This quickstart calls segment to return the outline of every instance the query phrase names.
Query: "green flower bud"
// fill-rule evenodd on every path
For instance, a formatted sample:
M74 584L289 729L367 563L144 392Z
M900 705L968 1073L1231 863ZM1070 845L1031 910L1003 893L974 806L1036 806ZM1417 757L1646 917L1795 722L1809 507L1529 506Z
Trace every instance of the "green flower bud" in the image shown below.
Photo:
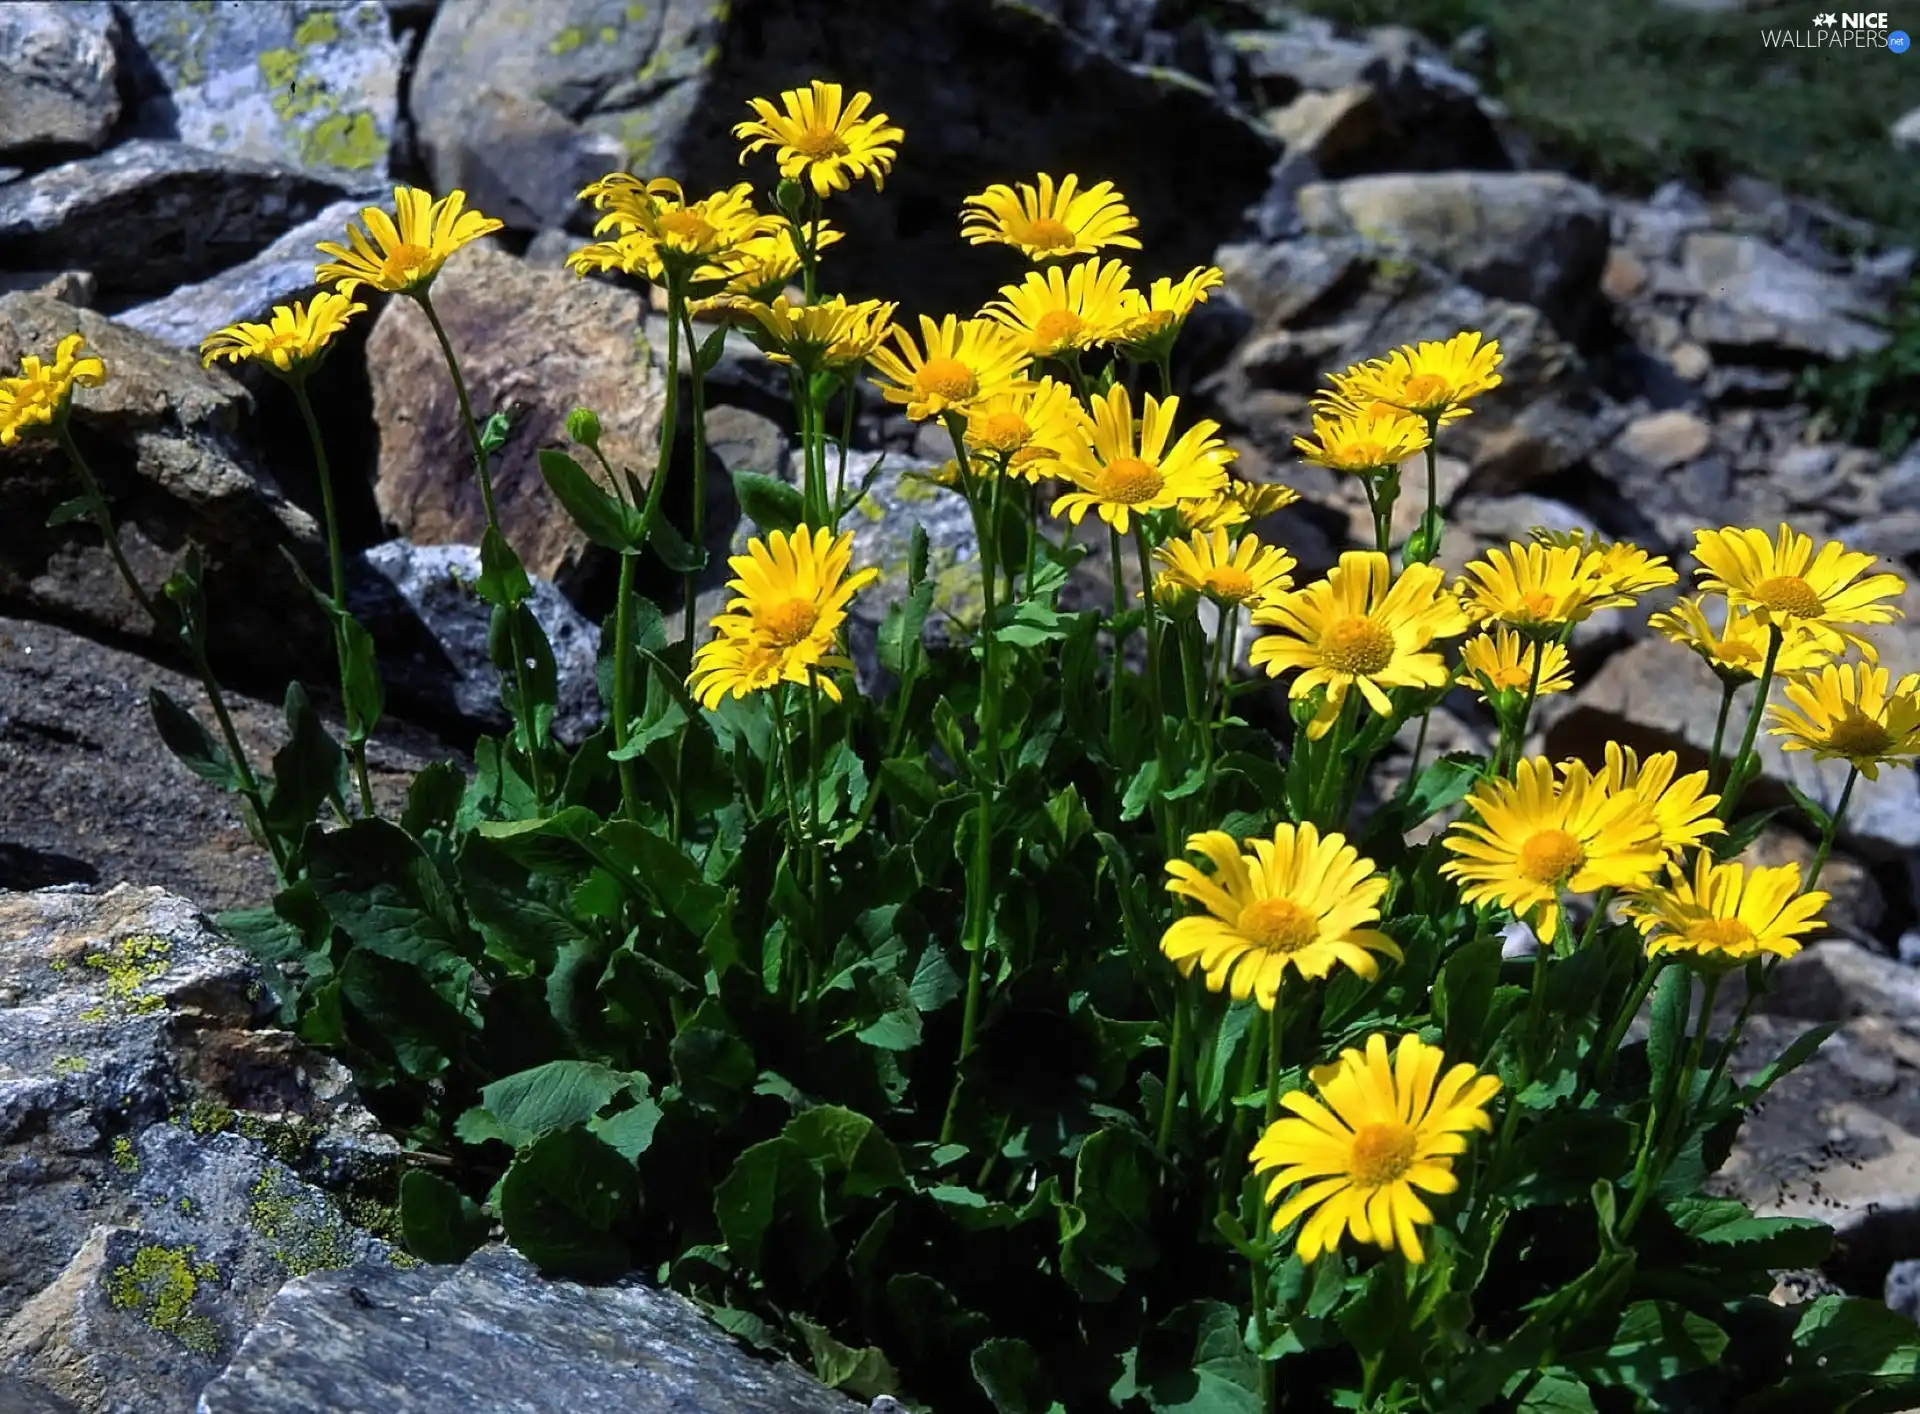
M596 413L591 408L577 407L569 412L566 422L567 435L574 441L591 449L597 449L601 433L601 423Z
M774 202L776 209L792 219L798 219L803 210L807 192L807 188L799 182L792 179L782 179L775 189Z

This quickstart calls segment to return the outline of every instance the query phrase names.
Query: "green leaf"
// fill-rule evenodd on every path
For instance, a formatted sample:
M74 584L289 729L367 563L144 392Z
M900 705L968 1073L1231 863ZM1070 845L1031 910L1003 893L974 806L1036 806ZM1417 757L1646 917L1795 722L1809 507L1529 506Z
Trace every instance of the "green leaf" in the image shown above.
M1821 1266L1831 1253L1836 1235L1827 1224L1811 1218L1755 1217L1740 1200L1697 1195L1668 1201L1664 1206L1677 1227L1710 1249L1715 1264L1739 1263L1768 1270L1809 1269Z
M960 975L947 959L938 942L930 941L918 960L908 992L909 1000L922 1013L938 1010L958 997L964 987Z
M742 511L764 535L778 530L790 533L798 526L804 515L804 500L800 491L789 483L758 472L739 470L732 472L734 489Z
M457 873L468 912L487 945L487 953L521 975L550 968L557 953L587 940L589 933L573 907L573 882L581 868L561 874L530 870L494 841L477 832L466 837L458 857Z
M713 330L695 350L692 362L693 371L703 376L712 371L724 353L728 328L723 324Z
M403 814L399 823L404 831L417 839L430 829L447 830L454 824L466 786L466 774L453 762L433 762L419 771L410 782Z
M617 1229L631 1216L639 1201L638 1179L633 1164L582 1128L552 1131L518 1154L499 1187L499 1212L509 1243L547 1274L594 1279L622 1275L632 1265L629 1245Z
M909 589L917 589L927 578L930 555L930 539L923 525L915 520L910 534L907 570Z
M1130 821L1140 818L1161 792L1161 771L1158 759L1154 758L1145 762L1130 779L1123 794L1121 817L1122 821Z
M1587 1196L1596 1179L1625 1178L1631 1166L1639 1128L1621 1117L1582 1111L1564 1111L1547 1115L1531 1127L1516 1148L1515 1169L1520 1176L1511 1184L1509 1199L1516 1208L1579 1202Z
M704 1108L723 1111L735 1106L757 1074L752 1050L740 1038L716 1027L688 1024L676 1035L668 1048L675 1079L687 1099Z
M480 597L486 602L497 607L518 605L532 594L532 584L517 554L507 540L490 525L483 533L481 543L481 572L475 586Z
M463 1049L473 1029L471 1021L414 968L358 946L344 958L337 980L337 1006L350 1009L364 1026L368 1044L384 1044L407 1073L421 1079L438 1076ZM321 1034L309 1034L307 1024L321 1004L317 1002L302 1019L301 1034L316 1044L338 1044L341 1021L335 1018Z
M662 835L632 820L615 820L601 827L593 836L605 863L622 870L624 882L650 896L666 915L679 921L697 938L704 937L727 902L728 892L704 881L697 864Z
M636 1096L636 1102L628 1108L590 1122L587 1128L601 1141L630 1162L635 1160L650 1147L663 1112L658 1102L641 1092L644 1088L644 1077L639 1077L629 1091Z
M906 676L911 658L921 647L925 623L933 603L934 585L930 582L922 582L911 589L907 595L888 609L878 633L877 652L881 666L896 677Z
M1712 842L1714 857L1719 860L1729 860L1737 857L1746 850L1773 819L1781 813L1781 809L1776 807L1751 813L1730 823L1724 833L1715 837Z
M516 1150L553 1131L589 1122L629 1084L631 1076L597 1063L560 1059L516 1073L482 1088L480 1105L466 1111L455 1124L455 1135L471 1145L497 1138Z
M1828 811L1819 803L1790 781L1784 781L1783 785L1790 796L1805 817L1807 822L1816 833L1823 834L1828 829L1831 819Z
M1655 1095L1667 1093L1673 1072L1682 1059L1693 993L1693 976L1690 970L1681 965L1670 965L1663 972L1654 987L1647 1044L1647 1053Z
M330 736L299 682L289 683L284 704L290 737L273 757L273 782L266 794L266 827L283 838L297 840L327 802L342 799L349 788L346 760L337 742Z
M504 446L510 434L511 424L508 415L500 410L487 415L479 430L479 441L483 454L490 457L498 453Z
M707 554L703 547L694 546L684 537L663 512L656 508L656 512L649 520L646 527L647 539L656 554L669 570L682 574L696 572L704 568L707 562Z
M64 501L55 506L44 522L44 529L56 529L67 524L93 518L93 502L88 497L76 497Z
M489 1224L482 1210L449 1181L416 1168L405 1172L399 1186L399 1217L403 1238L410 1253L428 1263L453 1265L462 1262L487 1240Z
M1920 1332L1911 1319L1874 1300L1828 1294L1809 1304L1794 1330L1791 1363L1798 1369L1817 1368L1830 1379L1883 1381L1920 1379Z
M192 651L204 650L206 638L206 609L203 588L204 563L197 544L190 543L162 587L162 594L178 613L180 638ZM292 555L291 550L283 546L283 550L296 572L300 573L299 563Z
M1433 1014L1444 1030L1444 1044L1448 1054L1472 1055L1480 1053L1480 1044L1497 987L1502 961L1502 945L1498 936L1471 941L1456 950L1441 968L1433 989Z
M798 1326L807 1345L815 1378L828 1388L847 1390L864 1401L899 1390L899 1376L878 1347L855 1348L838 1341L824 1327L802 1316L795 1316L794 1323Z
M909 1186L897 1150L869 1117L841 1106L820 1105L799 1114L787 1123L782 1135L825 1172L844 1174L843 1190L848 1196L862 1197Z
M342 830L309 833L309 879L336 924L362 949L413 969L448 1001L457 1006L465 1004L470 957L477 951L454 896L434 864L414 840L389 821L377 818L357 821Z
M1266 1406L1260 1394L1259 1363L1244 1343L1241 1312L1224 1302L1202 1300L1178 1308L1161 1323L1161 1330L1183 1355L1169 1368L1148 1368L1143 1355L1142 1376L1147 1382L1146 1397L1154 1414L1261 1414ZM1191 1329L1191 1345L1182 1339Z
M1517 1414L1593 1414L1596 1408L1584 1382L1567 1371L1545 1371L1517 1407Z
M1793 1071L1812 1057L1837 1028L1837 1023L1828 1022L1815 1025L1797 1037L1776 1060L1769 1064L1746 1088L1744 1094L1745 1103L1750 1105L1765 1095L1777 1081Z
M1613 1340L1605 1351L1567 1360L1565 1364L1592 1384L1629 1388L1655 1401L1661 1385L1716 1363L1727 1348L1728 1336L1719 1326L1705 1317L1668 1302L1645 1300L1633 1303L1622 1312Z
M716 1220L733 1259L752 1271L761 1271L769 1242L777 1242L779 1264L807 1285L827 1270L836 1247L828 1227L823 1180L817 1167L791 1139L779 1136L753 1145L741 1153L730 1172L715 1188L714 1208Z
M1128 1130L1110 1126L1092 1133L1082 1144L1075 1166L1074 1200L1070 1208L1078 1221L1062 1221L1061 1274L1087 1301L1111 1300L1123 1288L1125 1274L1155 1263L1158 1254L1151 1236L1155 1161L1146 1140Z
M201 779L229 791L239 791L242 783L238 771L226 751L193 713L160 687L149 689L150 712L163 743L190 771Z
M1065 1407L1053 1398L1049 1379L1038 1353L1026 1341L1015 1338L995 1338L987 1341L975 1348L970 1357L970 1368L976 1381L1000 1414L1064 1414Z
M343 666L343 704L353 740L362 740L378 726L384 712L384 690L377 663L377 649L371 634L350 614L341 611L337 620Z

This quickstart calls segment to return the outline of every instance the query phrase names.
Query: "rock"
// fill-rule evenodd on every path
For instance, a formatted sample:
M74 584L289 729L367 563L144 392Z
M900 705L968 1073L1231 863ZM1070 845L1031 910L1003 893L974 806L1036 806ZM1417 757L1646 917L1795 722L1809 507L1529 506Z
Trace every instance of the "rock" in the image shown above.
M297 4L192 6L165 0L124 0L120 6L145 61L137 86L133 125L138 135L178 139L196 147L303 171L357 192L378 189L387 177L387 157L399 111L400 55L383 8L374 0L303 0Z
M394 1193L400 1150L358 1105L344 1071L283 1034L254 1031L260 981L252 963L212 933L191 903L162 891L122 886L99 896L70 890L0 895L0 1067L0 1194L9 1215L9 1260L0 1270L0 1367L89 1414L137 1414L186 1407L288 1277L368 1259L391 1260L392 1248L349 1222L342 1202L307 1181L324 1175L345 1194Z
M1591 188L1559 173L1404 172L1307 185L1297 194L1302 221L1309 233L1356 237L1432 261L1481 293L1539 307L1565 332L1579 334L1595 308L1608 248L1608 209L1604 198Z
M1907 151L1920 150L1920 106L1916 106L1905 113L1891 126L1889 136L1895 147Z
M9 78L0 95L0 161L25 160L99 150L106 142L120 114L118 40L119 24L113 5L102 3L47 3L39 0L0 7L0 62Z
M422 717L495 732L505 731L511 722L499 703L499 674L488 653L490 610L472 588L481 571L479 547L459 544L419 545L396 539L363 551L348 597L353 610L379 644L382 677L394 707ZM535 580L531 607L553 646L560 694L552 729L560 740L574 745L595 729L603 718L595 676L600 631L546 580Z
M1818 887L1832 896L1822 913L1822 921L1832 932L1869 945L1880 941L1880 929L1887 917L1886 899L1874 876L1854 858L1838 852L1831 854L1820 875ZM1767 867L1796 862L1807 877L1816 847L1809 839L1784 829L1770 828L1762 831L1742 857L1750 863ZM1858 790L1871 789L1871 783L1863 783Z
M446 266L433 287L434 303L456 351L478 419L497 409L510 412L513 432L495 461L493 475L503 528L531 573L566 586L579 580L589 543L547 489L537 467L537 449L563 443L566 414L577 404L594 408L602 417L602 449L614 466L633 470L644 483L654 467L663 387L643 335L644 298L630 291L562 271L535 269L495 248L484 246L464 250ZM368 342L368 362L379 441L376 498L387 524L418 544L477 544L486 521L455 394L431 327L413 302L394 299L383 309Z
M1614 444L1614 448L1654 471L1667 471L1703 456L1713 444L1712 426L1693 412L1677 409L1643 417L1629 424Z
M1811 267L1753 236L1700 230L1685 237L1682 247L1683 266L1707 296L1688 316L1689 334L1717 354L1730 351L1747 355L1783 354L1838 359L1883 348L1889 336L1871 321L1885 310L1872 308L1844 278Z
M117 321L176 347L197 351L201 340L212 331L240 321L264 322L275 305L307 297L314 289L314 269L320 257L314 247L319 240L341 240L348 223L357 219L363 203L341 200L277 238L250 259L196 283L181 286L160 299L120 312Z
M398 1271L377 1260L292 1282L283 1289L229 1366L201 1395L196 1414L312 1414L319 1410L407 1408L411 1414L468 1414L477 1409L618 1408L631 1414L749 1409L758 1414L853 1414L862 1407L815 1383L791 1364L771 1364L751 1356L680 1296L634 1283L595 1288L543 1280L518 1254L499 1247L484 1249L461 1266Z
M102 295L127 303L157 296L245 260L289 228L311 218L341 195L338 185L292 168L212 153L175 142L141 140L125 143L100 155L69 162L0 188L0 265L15 268L81 267L95 272Z
M1392 119L1378 93L1368 83L1346 85L1331 92L1304 91L1284 107L1271 110L1265 116L1266 125L1292 149L1307 154L1323 173L1339 171L1391 131Z
M0 294L21 293L40 294L79 308L91 307L98 286L90 271L25 271L0 274Z
M1920 1259L1909 1258L1894 1263L1887 1275L1883 1298L1887 1306L1920 1324Z
M706 417L706 443L709 450L729 473L748 471L770 474L785 466L790 441L783 428L770 418L737 406L721 406L708 409Z

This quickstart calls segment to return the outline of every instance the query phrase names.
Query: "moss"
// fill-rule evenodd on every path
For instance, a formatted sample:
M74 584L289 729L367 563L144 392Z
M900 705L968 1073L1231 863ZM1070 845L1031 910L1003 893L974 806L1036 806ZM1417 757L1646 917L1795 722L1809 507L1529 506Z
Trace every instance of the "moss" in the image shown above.
M585 30L579 26L567 26L548 45L549 52L555 56L563 56L577 50L585 44L587 36Z
M393 1247L388 1254L388 1260L393 1267L400 1270L411 1270L416 1269L424 1265L421 1259L398 1247Z
M84 960L88 968L104 973L108 1007L91 1008L80 1016L83 1021L104 1020L112 1007L127 1015L144 1015L163 1009L166 1000L143 989L166 974L172 963L172 942L154 934L131 936L104 952L90 953Z
M342 1204L347 1220L357 1227L390 1243L400 1243L404 1237L397 1206L390 1203L383 1203L367 1195L352 1195L343 1199Z
M235 1119L234 1112L226 1106L205 1099L194 1101L187 1112L187 1124L193 1133L204 1136L223 1132L232 1127Z
M297 50L330 43L339 38L339 29L336 17L331 11L321 10L309 14L296 28L293 35L293 44Z
M219 1272L209 1263L195 1261L196 1249L191 1246L175 1249L156 1244L139 1248L131 1261L110 1271L106 1280L110 1303L118 1309L134 1311L156 1330L170 1336L195 1353L210 1359L218 1354L223 1341L219 1327L210 1319L191 1310L201 1282L216 1280Z
M343 1218L331 1205L297 1191L286 1181L265 1173L252 1189L248 1221L270 1244L270 1256L292 1277L349 1266L356 1256L349 1230Z
M96 1005L85 1009L78 1014L78 1020L84 1023L100 1023L107 1020L108 1012L105 1006Z
M135 1146L129 1137L123 1135L114 1139L111 1151L111 1161L116 1168L128 1174L137 1174L141 1166Z
M254 1114L244 1114L239 1117L238 1131L242 1136L262 1145L272 1157L292 1169L299 1170L309 1157L323 1130L317 1123L300 1119L270 1119Z
M183 1196L178 1201L178 1209L184 1215L191 1216L195 1211L195 1205L191 1197Z
M87 1071L88 1063L86 1057L78 1055L56 1057L52 1064L53 1075L62 1076L75 1074Z

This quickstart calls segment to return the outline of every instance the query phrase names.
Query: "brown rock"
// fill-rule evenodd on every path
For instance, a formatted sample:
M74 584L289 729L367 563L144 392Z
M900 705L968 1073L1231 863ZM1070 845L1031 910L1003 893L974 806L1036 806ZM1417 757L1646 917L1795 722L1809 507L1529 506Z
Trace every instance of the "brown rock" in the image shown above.
M1305 153L1324 169L1338 166L1389 134L1393 127L1392 117L1374 86L1364 82L1345 85L1331 92L1305 90L1284 107L1271 110L1265 116L1266 125L1286 142L1289 149Z
M1700 417L1684 410L1675 409L1640 418L1627 426L1616 443L1617 447L1636 460L1658 470L1667 470L1693 460L1705 454L1713 443L1712 427Z
M1649 272L1644 262L1624 247L1615 247L1609 251L1601 279L1602 289L1609 299L1620 303L1642 293L1649 280Z
M537 450L563 442L566 415L573 406L590 406L601 416L603 450L613 464L646 479L655 464L658 421L664 387L643 338L644 300L636 293L561 271L534 268L492 247L463 250L443 271L433 286L433 301L461 364L477 419L499 409L510 414L513 429L492 470L502 527L532 573L563 583L578 573L589 543L546 488L537 466ZM368 358L379 443L376 495L381 511L402 535L420 544L478 543L485 527L484 508L454 390L429 324L413 301L390 300L369 338Z

